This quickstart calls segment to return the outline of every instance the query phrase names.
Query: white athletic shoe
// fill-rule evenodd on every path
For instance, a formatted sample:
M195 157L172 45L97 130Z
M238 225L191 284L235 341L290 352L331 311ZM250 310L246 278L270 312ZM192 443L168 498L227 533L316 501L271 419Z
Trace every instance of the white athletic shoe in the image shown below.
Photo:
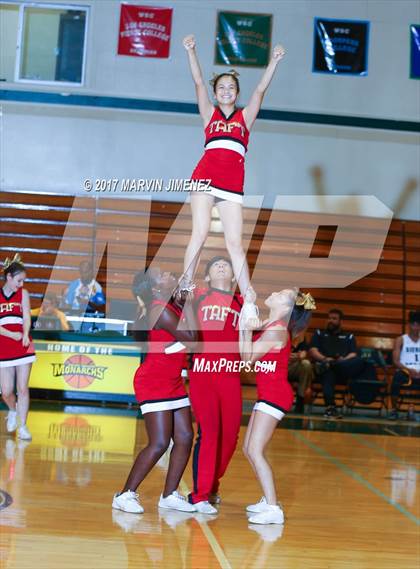
M173 492L165 498L161 495L159 500L158 507L161 508L177 510L185 512L195 512L196 510L195 505L189 503L185 497L181 495L176 491Z
M131 490L129 490L119 495L115 494L113 498L112 508L123 511L129 513L136 513L140 514L144 512L144 509L139 502L139 495Z
M9 410L8 414L6 418L7 423L6 424L6 428L8 433L14 432L17 428L17 412L15 411Z
M282 509L277 505L267 505L268 509L265 510L250 517L247 521L251 524L284 524L284 515Z
M199 502L194 504L195 507L197 512L204 514L214 515L218 513L218 510L211 505L208 501L201 501Z
M32 440L32 436L26 425L26 424L22 425L18 428L18 437L19 439L28 441Z
M265 496L263 496L259 502L255 504L252 504L246 507L246 511L248 512L255 513L259 513L264 511L267 510L268 506Z

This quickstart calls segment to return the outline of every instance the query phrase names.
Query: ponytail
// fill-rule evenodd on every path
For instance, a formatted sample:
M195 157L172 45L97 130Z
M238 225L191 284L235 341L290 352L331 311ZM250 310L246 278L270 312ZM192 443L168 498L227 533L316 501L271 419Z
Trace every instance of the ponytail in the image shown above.
M316 305L314 300L310 293L298 292L296 297L295 304L291 313L288 325L288 329L292 337L292 338L296 337L308 327L312 315L312 311L316 309Z

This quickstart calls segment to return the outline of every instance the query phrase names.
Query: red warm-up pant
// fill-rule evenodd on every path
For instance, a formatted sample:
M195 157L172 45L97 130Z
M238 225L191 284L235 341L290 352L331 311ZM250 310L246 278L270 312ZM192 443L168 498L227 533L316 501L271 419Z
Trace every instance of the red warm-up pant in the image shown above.
M233 374L194 372L190 370L189 374L190 384L189 394L197 425L197 435L193 455L193 479L194 487L190 497L192 503L208 500L210 493L217 493L220 480L224 474L236 448L240 426L242 410L242 399L240 379L239 374Z

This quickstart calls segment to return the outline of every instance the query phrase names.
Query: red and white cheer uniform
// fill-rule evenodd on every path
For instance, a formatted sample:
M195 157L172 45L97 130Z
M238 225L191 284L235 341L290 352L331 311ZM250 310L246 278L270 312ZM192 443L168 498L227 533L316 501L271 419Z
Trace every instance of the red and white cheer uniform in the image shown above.
M265 412L280 420L292 407L294 397L292 388L288 380L288 366L291 350L291 340L290 335L288 332L287 343L283 348L279 349L273 348L258 360L260 369L256 374L257 392L258 399L254 406L254 410ZM286 329L287 325L281 321L276 321L271 323L261 330L255 333L253 339L256 340L263 334L263 332L271 327L281 325ZM264 371L264 363L273 365L267 367L266 371ZM276 368L271 371L271 367Z
M242 298L227 291L214 288L209 288L195 292L197 321L199 321L201 346L200 352L194 355L192 368L189 372L190 386L190 398L197 424L197 435L193 455L193 491L189 498L192 503L208 500L210 493L217 493L220 480L224 474L235 450L238 438L242 409L242 400L239 367L240 360L238 322L242 304Z
M12 332L19 332L23 334L23 316L22 301L23 289L21 288L16 292L6 297L3 288L0 288L0 326ZM26 347L22 345L22 340L17 341L0 334L0 367L12 367L32 363L36 360L34 347L32 342Z
M228 118L217 106L205 130L205 152L196 167L191 177L192 180L210 180L210 186L206 192L220 199L242 203L243 197L244 175L244 161L249 138L249 132L244 120L242 109L235 109Z
M139 403L142 414L151 412L173 410L191 405L184 386L181 374L183 369L186 365L186 359L185 348L171 333L164 329L151 329L148 338L149 350L144 361L137 370L133 380L136 399ZM151 306L161 305L174 312L180 318L182 312L178 307L155 299Z

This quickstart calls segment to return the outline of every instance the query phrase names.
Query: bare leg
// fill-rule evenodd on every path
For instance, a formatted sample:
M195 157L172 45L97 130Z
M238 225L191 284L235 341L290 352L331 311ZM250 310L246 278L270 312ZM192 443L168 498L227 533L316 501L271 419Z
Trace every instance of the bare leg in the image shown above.
M250 287L250 280L248 264L242 243L243 219L242 204L225 200L216 204L223 226L226 246L232 262L233 271L242 295L245 297L247 291Z
M250 458L248 449L249 447L249 443L251 436L254 421L256 413L257 412L253 411L252 412L248 425L244 440L242 449L245 456L248 460L250 462L251 466L253 469L256 476L257 476L257 472L255 468L253 463Z
M9 410L14 411L16 410L16 398L14 390L15 367L0 367L0 384L2 397L7 406L8 406Z
M17 393L18 393L17 404L17 409L19 417L20 417L21 425L25 425L26 423L29 407L29 387L28 387L30 372L31 372L32 364L24 364L16 367Z
M173 437L174 444L171 451L169 465L163 493L163 497L167 497L178 488L182 476L189 459L193 438L191 411L190 407L184 407L173 412Z
M248 458L248 454L247 453L248 449L249 441L252 431L254 421L256 412L253 410L251 414L250 418L245 435L243 445L243 451L246 457Z
M144 419L147 433L149 441L147 446L140 451L134 463L122 492L130 491L135 491L169 446L173 428L173 411L160 411L145 414Z
M210 195L200 194L196 192L192 192L191 197L192 225L192 232L190 240L186 250L184 261L184 270L183 281L189 284L193 279L198 263L201 251L209 232L211 220L211 213L214 202L214 197Z
M247 452L247 456L256 472L257 478L260 483L268 504L273 505L277 505L277 497L272 469L265 456L265 449L273 434L277 424L278 420L267 414L256 410L252 425L252 429L248 441Z

